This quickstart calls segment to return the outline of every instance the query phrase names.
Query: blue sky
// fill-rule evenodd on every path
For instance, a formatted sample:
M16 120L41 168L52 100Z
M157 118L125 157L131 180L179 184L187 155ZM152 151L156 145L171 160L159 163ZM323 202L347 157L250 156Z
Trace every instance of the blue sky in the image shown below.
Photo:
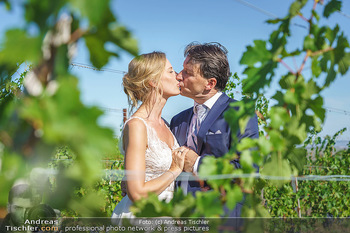
M275 25L269 25L264 22L272 17L245 5L240 0L179 0L173 1L151 0L147 1L141 0L117 0L112 2L111 6L121 24L127 26L138 40L141 53L156 51L164 51L176 71L180 71L182 67L184 46L193 41L206 42L218 41L229 50L228 56L232 72L237 72L242 79L244 67L239 65L239 61L247 46L257 39L267 39L270 33L275 29ZM118 135L122 121L122 108L127 108L127 98L123 91L121 83L122 74L104 71L96 71L84 68L73 67L71 71L79 77L83 103L90 105L96 105L101 107L118 109L114 111L106 111L105 115L100 119L101 124L111 127ZM329 108L345 110L350 112L350 94L348 90L350 86L350 71L346 76L338 78L336 82L327 90L323 94L325 106ZM327 113L322 135L331 134L346 126L349 130L340 138L344 140L350 140L350 114L347 115L333 111ZM292 0L247 0L247 2L274 15L281 17L285 16ZM193 100L180 96L170 98L163 112L163 117L168 121L177 113L193 105ZM1 36L6 28L21 25L18 15L21 13L15 7L14 12L7 12L2 5L0 11L0 30ZM327 22L327 25L335 25L337 22L350 40L350 18L339 13L335 13ZM126 53L121 53L121 57L117 59L111 59L109 63L105 68L123 71L127 71L127 67L132 57ZM305 35L305 29L297 26L292 26L292 35L291 46L302 46L300 39ZM73 62L89 64L89 57L83 43L80 43L78 53ZM350 16L350 1L343 1L343 12ZM272 84L266 95L270 98L277 85ZM287 70L282 66L278 67L277 75L285 74ZM307 24L300 19L295 19L295 23L305 25ZM302 61L296 60L299 67ZM310 9L312 0L306 8ZM238 101L241 96L237 94ZM293 62L290 66L294 67Z

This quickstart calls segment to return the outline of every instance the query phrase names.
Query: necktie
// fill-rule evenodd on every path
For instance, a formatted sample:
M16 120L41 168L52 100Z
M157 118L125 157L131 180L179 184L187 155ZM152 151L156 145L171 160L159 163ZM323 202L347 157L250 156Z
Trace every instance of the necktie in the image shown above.
M204 105L196 105L195 108L194 115L192 120L193 126L191 136L191 143L193 144L195 151L197 151L198 153L197 142L198 144L197 139L198 132L200 128L201 124L205 117L205 114L207 110L207 107Z
M195 105L194 110L194 114L192 118L188 134L187 141L187 146L194 150L198 153L197 142L197 137L200 126L206 116L207 111L207 107L204 105ZM181 181L180 185L185 195L186 193L187 195L188 184L188 180L189 174L188 177L183 177L182 181Z

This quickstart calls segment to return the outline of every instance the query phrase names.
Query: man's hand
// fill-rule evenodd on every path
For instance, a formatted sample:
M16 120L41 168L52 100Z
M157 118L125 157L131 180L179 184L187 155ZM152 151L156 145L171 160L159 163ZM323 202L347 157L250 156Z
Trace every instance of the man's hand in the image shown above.
M184 171L187 172L191 172L193 171L193 167L198 157L199 157L197 153L194 151L190 149L189 150L186 154L185 156L184 167Z

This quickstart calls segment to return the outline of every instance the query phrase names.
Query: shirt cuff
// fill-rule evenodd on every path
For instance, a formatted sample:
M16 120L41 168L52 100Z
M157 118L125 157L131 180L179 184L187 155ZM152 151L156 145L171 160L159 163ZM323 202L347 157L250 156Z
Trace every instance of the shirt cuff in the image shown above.
M198 169L200 156L197 157L199 158L197 158L195 163L193 167L193 173L194 175L198 175Z

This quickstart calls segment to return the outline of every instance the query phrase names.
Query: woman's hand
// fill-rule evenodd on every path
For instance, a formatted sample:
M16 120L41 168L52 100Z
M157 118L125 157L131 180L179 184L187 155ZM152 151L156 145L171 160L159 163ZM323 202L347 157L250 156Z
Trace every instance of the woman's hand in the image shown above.
M187 147L182 146L182 147L176 149L172 151L172 159L173 157L172 163L170 169L170 170L175 169L180 171L180 173L181 173L184 167L185 156L189 150Z

